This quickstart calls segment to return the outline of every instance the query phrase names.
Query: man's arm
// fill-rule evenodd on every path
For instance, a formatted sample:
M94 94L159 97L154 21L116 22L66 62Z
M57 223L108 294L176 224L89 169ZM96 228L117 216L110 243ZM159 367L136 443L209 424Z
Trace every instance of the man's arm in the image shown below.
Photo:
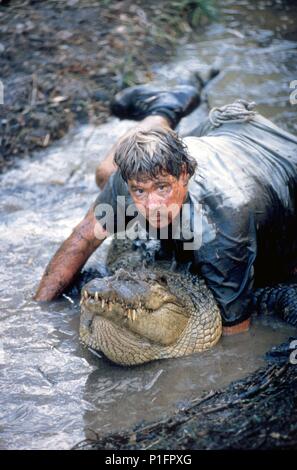
M61 294L70 284L91 255L108 235L106 231L102 228L96 219L94 213L92 206L85 217L74 229L71 235L64 241L48 265L42 278L37 291L34 297L35 301L48 301L52 300Z
M248 331L250 327L251 321L250 317L242 322L236 325L232 326L223 326L222 332L223 336L229 336Z

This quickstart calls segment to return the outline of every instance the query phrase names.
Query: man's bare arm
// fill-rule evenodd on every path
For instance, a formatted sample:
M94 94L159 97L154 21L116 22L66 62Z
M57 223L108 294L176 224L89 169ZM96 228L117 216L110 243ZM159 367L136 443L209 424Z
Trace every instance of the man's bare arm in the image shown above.
M71 235L64 241L48 265L42 278L36 293L34 299L38 301L49 301L59 296L70 284L86 262L90 256L102 242L104 238L108 235L100 225L96 219L92 207L85 217L74 229Z
M222 332L223 336L230 336L236 334L245 332L249 330L251 321L250 318L249 318L236 325L230 327L226 326L223 327L223 331Z

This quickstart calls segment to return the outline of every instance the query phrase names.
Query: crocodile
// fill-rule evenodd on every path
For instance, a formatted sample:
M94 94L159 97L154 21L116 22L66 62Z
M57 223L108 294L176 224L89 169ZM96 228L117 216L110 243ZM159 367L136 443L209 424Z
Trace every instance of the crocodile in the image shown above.
M173 272L165 262L156 262L147 267L141 266L137 257L133 266L131 254L125 247L114 246L113 274L102 278L95 278L83 286L81 295L80 340L91 349L103 352L106 357L117 364L130 366L145 363L154 360L184 356L203 351L214 346L220 339L222 332L222 324L220 310L211 291L200 277L191 273L182 267ZM281 308L281 313L284 319L297 326L297 284L290 286L278 286L266 289L257 289L254 300L255 308L267 312Z

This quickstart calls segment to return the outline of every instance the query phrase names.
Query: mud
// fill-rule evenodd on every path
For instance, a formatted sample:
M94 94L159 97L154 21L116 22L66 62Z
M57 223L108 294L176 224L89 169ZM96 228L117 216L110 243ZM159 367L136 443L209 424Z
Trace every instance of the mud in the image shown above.
M168 10L170 2L165 2L161 9L156 1L151 2L126 0L118 2L91 0L74 0L37 2L33 0L16 0L0 4L0 78L4 86L4 106L0 105L1 140L0 171L10 166L21 157L32 155L33 151L47 147L76 125L86 123L98 125L105 121L109 114L109 102L115 93L126 86L151 80L149 66L159 60L166 61L172 52L178 34L192 31L186 18L177 17L174 9L171 20L176 23L170 23Z
M146 449L187 450L199 449L216 450L223 449L227 450L278 449L296 449L297 445L297 367L288 362L288 356L284 355L275 365L270 357L272 363L260 369L246 378L232 383L225 389L207 393L205 396L192 401L184 410L180 410L169 418L149 424L142 425L121 433L115 433L100 437L100 432L92 438L77 444L73 449L85 449L142 450Z

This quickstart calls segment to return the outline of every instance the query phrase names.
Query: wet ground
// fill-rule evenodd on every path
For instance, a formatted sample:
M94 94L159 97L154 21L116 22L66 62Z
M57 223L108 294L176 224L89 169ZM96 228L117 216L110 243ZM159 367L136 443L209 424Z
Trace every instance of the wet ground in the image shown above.
M295 330L274 320L257 319L249 333L231 338L225 338L211 351L190 357L154 363L130 369L117 367L85 350L79 343L78 336L79 307L76 300L66 298L49 304L35 304L31 298L47 262L96 197L97 191L94 180L94 168L118 135L134 123L109 119L106 124L77 127L62 140L1 176L0 227L2 268L0 276L1 305L0 342L1 394L1 424L0 447L14 449L67 449L86 437L92 437L92 431L103 433L132 426L140 421L163 417L205 392L226 386L229 382L243 377L265 363L263 355L271 346L287 339ZM160 81L175 78L184 68L204 71L213 64L219 65L221 73L206 89L210 106L224 104L238 97L257 101L261 112L286 129L297 133L297 108L290 104L290 82L297 78L297 38L294 32L297 16L297 9L293 2L271 8L270 2L238 2L236 7L227 1L221 3L221 19L206 28L202 35L194 42L181 45L167 65L156 64L148 70L148 74ZM181 124L181 132L187 133L205 113L205 107L196 111ZM103 261L107 249L102 247L90 263Z

